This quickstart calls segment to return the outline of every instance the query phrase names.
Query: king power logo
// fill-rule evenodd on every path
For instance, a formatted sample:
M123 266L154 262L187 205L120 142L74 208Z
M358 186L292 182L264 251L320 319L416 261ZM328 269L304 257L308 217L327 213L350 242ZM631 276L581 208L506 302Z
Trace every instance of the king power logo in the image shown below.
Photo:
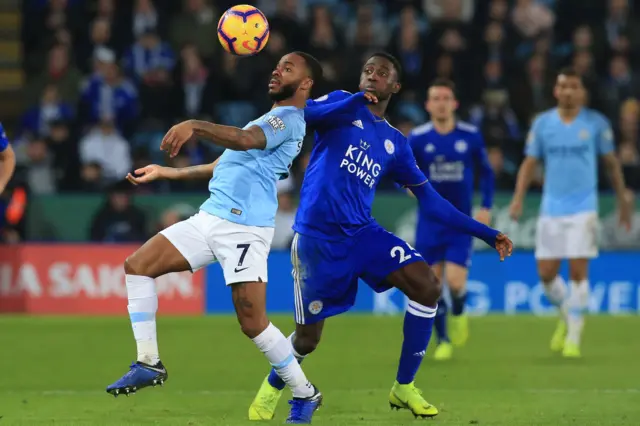
M361 141L359 146L355 146L350 144L340 164L340 169L346 169L349 173L354 175L364 182L364 184L373 189L381 172L381 165L375 162L373 158L369 157L365 151L369 149L370 145L366 141Z

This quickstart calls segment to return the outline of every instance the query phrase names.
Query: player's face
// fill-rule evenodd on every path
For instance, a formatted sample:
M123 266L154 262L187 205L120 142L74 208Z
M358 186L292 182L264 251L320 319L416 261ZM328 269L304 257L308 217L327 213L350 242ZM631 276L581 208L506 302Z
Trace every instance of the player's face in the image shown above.
M269 89L268 94L273 101L282 101L291 98L301 88L309 91L313 81L309 78L305 60L301 57L294 54L288 54L281 58L278 64L272 73L269 83Z
M400 85L397 80L397 73L393 64L388 60L382 57L371 57L365 64L362 71L359 86L360 90L374 94L379 100L383 101L389 99L391 95L397 93L400 89Z
M426 104L426 108L433 120L444 120L449 119L453 116L458 104L452 90L447 87L431 87L428 92L428 98Z
M562 108L574 108L580 105L584 98L584 89L580 77L572 76L559 75L554 89L554 94L558 101L559 106Z

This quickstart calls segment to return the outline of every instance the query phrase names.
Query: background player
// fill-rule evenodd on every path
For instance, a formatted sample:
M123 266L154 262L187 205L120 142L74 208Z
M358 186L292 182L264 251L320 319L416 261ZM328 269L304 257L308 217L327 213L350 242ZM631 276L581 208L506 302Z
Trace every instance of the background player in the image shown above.
M4 191L15 170L16 163L15 154L10 144L2 124L0 124L0 195Z
M536 248L535 254L540 278L544 284L545 292L550 302L561 309L561 318L551 341L551 349L556 351L562 350L565 357L580 357L580 340L584 324L584 314L588 308L589 290L588 274L589 260L598 256L597 235L598 220L597 171L598 156L602 157L618 199L621 224L629 228L632 209L631 199L627 197L623 175L614 151L613 133L607 119L597 112L583 107L586 92L581 78L574 70L568 68L559 72L554 89L554 94L558 101L558 106L539 115L535 120L528 136L525 151L526 157L519 170L515 191L510 208L511 218L518 219L521 215L524 198L539 162L544 162L545 174L541 210L537 225ZM569 259L569 288L568 295L564 279L558 274L562 259Z
M426 106L432 121L413 129L408 138L419 167L429 179L435 190L463 213L471 216L476 165L479 166L482 195L482 205L476 216L476 220L487 225L490 223L494 189L494 173L488 161L482 136L476 126L460 121L456 121L455 112L458 106L453 82L446 80L436 80L428 90ZM443 298L438 303L438 310L434 323L438 339L438 345L434 354L436 360L451 359L453 349L451 345L462 346L468 338L468 319L464 312L466 297L466 285L472 250L472 236L454 230L429 218L429 213L420 212L416 237L416 247L439 279L443 277L451 292L451 340L447 332L447 305Z
M157 341L155 316L158 304L154 278L171 272L194 271L218 260L221 264L227 285L232 285L232 297L242 331L256 344L292 390L294 397L289 421L295 423L309 423L313 412L321 402L322 396L308 381L291 351L291 347L285 336L266 318L265 297L267 277L267 258L274 230L274 219L277 208L276 179L287 176L291 162L299 153L305 133L305 124L302 109L315 81L322 75L321 66L313 57L296 51L283 57L273 72L269 85L269 94L274 102L272 110L242 129L196 121L187 121L173 127L164 138L161 147L175 157L183 144L195 136L207 139L227 149L217 163L193 171L200 174L216 168L209 185L211 196L202 206L198 214L166 229L151 239L124 262L129 303L128 308L138 349L138 360L123 377L107 388L107 392L117 395L160 383L167 379L167 371L160 360Z
M316 348L320 340L325 319L347 311L354 305L359 277L379 293L395 286L408 296L409 302L404 322L404 338L396 380L388 398L392 407L410 409L415 416L430 417L438 415L438 410L423 399L413 380L428 346L440 291L439 282L429 267L412 247L377 224L371 215L371 206L379 180L385 173L412 190L425 212L457 229L477 236L498 249L502 259L511 252L511 242L503 235L461 213L436 193L418 167L405 137L385 121L384 116L389 100L400 88L400 66L396 59L386 53L376 53L364 64L360 80L360 89L376 96L378 101L349 114L314 114L312 110L305 110L306 123L317 130L316 140L301 191L301 200L294 226L296 233L292 247L296 332L290 336L295 354L300 360ZM249 410L249 417L254 420L272 418L284 384L273 369L263 383ZM338 91L317 99L312 105L334 102L349 96L347 92Z

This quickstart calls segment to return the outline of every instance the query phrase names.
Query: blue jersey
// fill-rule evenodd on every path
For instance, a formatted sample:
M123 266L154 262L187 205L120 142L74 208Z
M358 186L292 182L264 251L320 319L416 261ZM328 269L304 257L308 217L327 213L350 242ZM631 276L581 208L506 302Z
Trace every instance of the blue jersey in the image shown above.
M363 101L350 112L324 115L321 121L312 122L305 112L306 122L316 130L315 142L302 186L300 203L293 229L301 234L329 240L337 240L353 236L369 225L376 224L370 212L376 188L382 176L389 173L395 181L403 185L418 185L426 181L426 177L418 168L406 138L385 120L373 115ZM308 103L309 106L333 103L352 96L347 92L336 91Z
M525 154L543 162L545 170L541 214L545 216L563 216L586 212L597 211L598 202L597 187L597 173L598 155L603 155L614 151L613 133L610 124L606 118L598 112L584 108L571 123L564 123L559 116L558 110L554 108L541 114L535 119L527 139Z
M9 145L9 141L5 131L4 128L0 122L0 152L2 152L6 150Z
M287 178L292 161L300 152L306 129L303 110L293 107L276 107L261 117L247 124L245 130L255 125L262 129L266 137L267 144L264 150L255 149L246 151L226 150L221 156L209 185L210 197L200 208L206 212L235 223L251 226L274 227L277 208L277 199L276 180Z

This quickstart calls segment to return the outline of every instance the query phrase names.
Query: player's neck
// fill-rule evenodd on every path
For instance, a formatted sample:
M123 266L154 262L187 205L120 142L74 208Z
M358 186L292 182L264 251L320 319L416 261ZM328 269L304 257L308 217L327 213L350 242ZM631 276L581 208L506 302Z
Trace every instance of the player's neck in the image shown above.
M368 108L373 115L381 119L385 119L384 118L388 104L388 101L379 101L379 102L375 104L371 104L367 105Z
M301 99L301 100L294 98L291 98L280 101L277 101L273 103L272 108L273 109L277 107L295 107L301 109L303 109L306 105L306 99Z
M447 134L454 130L455 126L455 120L456 119L452 118L451 119L441 120L434 120L433 122L435 130L440 134Z
M561 120L562 121L566 123L572 122L579 114L581 110L581 107L573 108L562 108L558 107L558 113Z

